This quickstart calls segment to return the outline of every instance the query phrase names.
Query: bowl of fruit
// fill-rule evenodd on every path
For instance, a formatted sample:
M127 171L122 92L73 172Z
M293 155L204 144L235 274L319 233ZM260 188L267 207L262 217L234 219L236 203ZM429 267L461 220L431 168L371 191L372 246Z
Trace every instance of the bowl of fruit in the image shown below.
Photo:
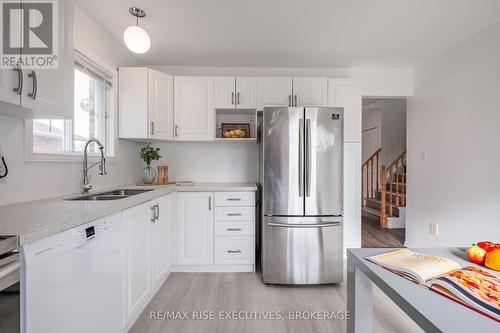
M221 129L221 136L228 139L249 138L250 136L250 126L248 123L244 124L227 123L223 123Z
M500 271L500 243L496 243L489 241L483 241L473 245L467 249L466 253L469 260L474 263L486 266L488 268L498 271Z

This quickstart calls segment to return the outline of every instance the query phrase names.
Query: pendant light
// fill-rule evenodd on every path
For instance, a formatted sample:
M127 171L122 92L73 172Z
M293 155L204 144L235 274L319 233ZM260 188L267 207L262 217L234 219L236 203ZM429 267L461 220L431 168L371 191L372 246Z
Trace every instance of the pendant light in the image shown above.
M136 17L136 25L127 27L123 34L123 39L125 43L129 50L135 53L140 54L146 53L149 49L151 45L151 41L148 33L142 28L138 24L139 18L144 18L146 15L145 11L139 8L135 7L130 7L129 11L132 16Z

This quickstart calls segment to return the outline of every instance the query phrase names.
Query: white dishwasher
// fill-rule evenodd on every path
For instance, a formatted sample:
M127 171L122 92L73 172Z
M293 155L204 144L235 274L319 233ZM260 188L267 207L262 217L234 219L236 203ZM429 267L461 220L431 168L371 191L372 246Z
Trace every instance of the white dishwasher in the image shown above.
M119 213L63 232L23 247L24 284L22 284L23 306L22 333L85 333L96 332L117 333L122 331L122 293L123 233L121 213Z

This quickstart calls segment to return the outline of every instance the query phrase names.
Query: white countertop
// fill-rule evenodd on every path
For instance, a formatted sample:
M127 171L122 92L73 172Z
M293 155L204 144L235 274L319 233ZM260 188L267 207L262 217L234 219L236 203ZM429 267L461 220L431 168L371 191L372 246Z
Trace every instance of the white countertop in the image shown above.
M173 192L204 191L211 192L234 191L256 191L258 186L254 183L195 183L179 186L172 185L158 186L148 186L126 185L96 192L91 194L97 194L116 189L154 189L154 190L119 200L103 201L69 201L63 199L78 196L78 194L68 196L32 201L0 206L0 235L7 235L18 236L20 246L55 234L63 231L115 213Z

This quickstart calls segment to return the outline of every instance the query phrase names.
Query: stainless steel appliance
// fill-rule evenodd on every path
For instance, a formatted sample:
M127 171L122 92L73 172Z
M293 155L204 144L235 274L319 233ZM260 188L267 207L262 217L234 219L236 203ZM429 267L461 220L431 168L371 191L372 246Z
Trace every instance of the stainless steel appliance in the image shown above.
M0 332L5 333L17 333L21 332L20 325L20 298L19 285L20 271L19 254L17 250L18 245L16 236L0 236Z
M262 231L262 270L264 283L287 284L313 284L334 283L342 281L343 226L342 222L343 206L343 108L299 107L273 107L264 109L261 131Z

